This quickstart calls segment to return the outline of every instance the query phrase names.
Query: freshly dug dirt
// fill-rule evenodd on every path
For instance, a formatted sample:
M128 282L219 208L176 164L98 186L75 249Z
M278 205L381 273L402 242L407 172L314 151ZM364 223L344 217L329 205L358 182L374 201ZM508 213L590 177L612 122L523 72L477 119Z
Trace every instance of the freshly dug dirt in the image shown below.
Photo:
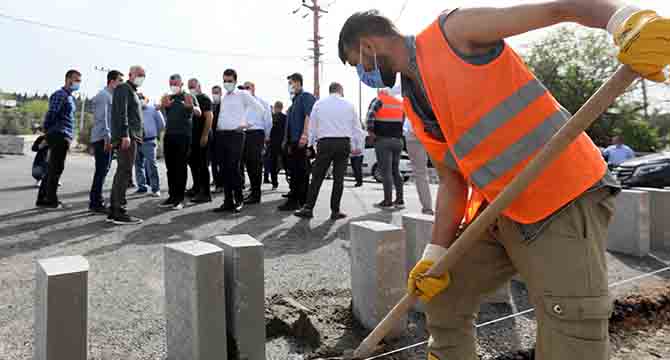
M332 290L323 289L315 291L297 291L285 296L276 295L268 299L266 305L266 328L268 339L283 337L290 339L293 345L292 350L303 359L337 359L347 350L352 350L363 340L367 332L354 318L351 309L351 295L349 290L343 289ZM617 360L648 359L670 359L670 286L651 289L615 301L613 314L610 320L610 332L613 351L612 358ZM428 336L425 326L425 317L420 314L411 314L407 334L401 339L383 344L378 352L388 351L424 341ZM493 353L489 348L486 337L491 334L482 334L480 329L480 356L484 359L509 360L521 360L534 359L533 349L504 353ZM413 349L385 357L385 359L425 359L424 345ZM489 308L486 317L495 316L491 313L498 310L496 315L504 316L508 312L503 309ZM511 342L515 340L508 336L496 340L500 342ZM512 327L519 325L512 323Z

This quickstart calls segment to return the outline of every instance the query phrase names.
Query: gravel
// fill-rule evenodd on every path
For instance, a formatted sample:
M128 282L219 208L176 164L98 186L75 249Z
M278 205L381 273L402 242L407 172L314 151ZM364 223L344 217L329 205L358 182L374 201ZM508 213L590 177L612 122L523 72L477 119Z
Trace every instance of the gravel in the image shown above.
M280 194L288 189L284 183L276 193L265 188L263 203L235 216L220 216L209 211L221 202L217 197L214 203L188 207L182 211L172 212L156 209L159 199L130 195L129 212L146 220L141 226L114 227L104 222L104 218L87 213L88 195L93 169L93 158L74 153L67 161L60 191L61 199L74 206L65 212L42 212L33 208L36 193L30 173L31 156L6 156L0 163L0 296L0 360L10 360L32 358L33 299L35 260L54 256L84 255L91 264L89 275L89 359L161 359L165 357L165 335L162 245L187 240L210 241L216 235L244 233L252 235L265 245L265 286L268 305L275 298L289 296L311 308L319 305L319 313L333 324L343 320L349 305L349 240L347 221L330 222L328 205L329 182L325 182L313 221L302 221L286 213L278 213L275 207L283 202ZM534 318L531 314L480 330L480 354L485 359L491 359L516 351L532 347L535 329ZM378 211L372 205L382 197L381 185L367 182L363 188L352 188L353 183L346 183L342 208L349 216L349 220L375 220L400 224L402 213ZM662 261L670 262L670 254L656 254L658 258L637 259L618 255L608 255L611 283L663 267ZM305 351L316 350L286 335L267 340L268 359L300 359ZM364 334L363 330L349 331L345 328L324 330L324 322L311 322L320 332L320 348L340 343L332 349L355 345L356 336ZM529 307L523 283L513 282L514 308L483 307L480 322ZM389 344L388 349L426 339L422 316L413 315L411 335L399 343ZM639 291L641 286L668 282L668 273L613 291L619 297ZM418 212L420 208L414 189L408 186L406 193L407 212ZM419 348L403 354L399 358L421 358L423 349ZM670 358L670 351L654 349L666 358Z

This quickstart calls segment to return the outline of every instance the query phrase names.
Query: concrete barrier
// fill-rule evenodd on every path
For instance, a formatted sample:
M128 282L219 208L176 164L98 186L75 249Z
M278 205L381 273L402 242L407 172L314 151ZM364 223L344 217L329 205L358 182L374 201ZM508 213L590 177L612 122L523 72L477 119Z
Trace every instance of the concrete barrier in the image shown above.
M80 256L70 256L38 260L36 266L36 283L34 296L35 302L34 312L35 316L34 329L34 360L85 360L87 356L87 316L88 294L87 289L89 264L87 260Z
M248 235L216 236L216 243L224 249L224 269L225 275L227 332L234 343L239 359L256 360L266 360L265 352L264 285L264 259L263 244Z
M351 242L351 281L353 309L354 315L362 325L368 329L373 329L402 297L406 292L406 264L405 231L398 226L372 221L350 222ZM405 316L389 334L389 338L397 338L405 332L407 324L407 316Z
M640 257L644 257L649 253L650 247L650 237L651 233L650 224L650 197L648 192L636 190L624 190L616 197L616 209L614 217L609 229L607 248L610 251Z
M24 137L19 136L7 135L0 135L0 154L24 155L25 141Z
M197 241L189 241L164 246L164 255L165 306L167 323L167 360L191 359L196 360L227 360L227 346L223 258L222 249L211 244Z
M645 191L649 193L649 197L650 233L650 249L653 250L670 251L670 221L668 221L668 216L670 216L670 189L646 188L636 188L635 190Z

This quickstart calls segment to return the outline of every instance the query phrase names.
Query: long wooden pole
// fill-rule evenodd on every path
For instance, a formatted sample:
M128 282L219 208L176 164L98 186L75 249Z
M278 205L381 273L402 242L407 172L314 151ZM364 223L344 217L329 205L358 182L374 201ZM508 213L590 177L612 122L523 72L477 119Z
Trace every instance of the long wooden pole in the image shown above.
M637 79L638 75L627 66L622 66L550 140L536 157L532 159L524 169L486 208L450 247L447 253L429 270L428 275L437 275L442 274L463 258L465 254L504 210L526 189L527 185L531 182L587 128ZM370 355L379 343L397 323L412 307L418 301L417 297L408 294L394 307L353 353L354 358L364 358Z

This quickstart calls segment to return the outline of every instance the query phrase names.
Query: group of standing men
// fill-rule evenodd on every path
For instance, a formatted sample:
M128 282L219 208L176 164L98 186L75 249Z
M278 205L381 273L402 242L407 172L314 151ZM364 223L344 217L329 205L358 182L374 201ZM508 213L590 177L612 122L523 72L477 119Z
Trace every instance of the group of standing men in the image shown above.
M195 78L188 80L186 90L181 75L175 74L169 77L170 92L162 97L157 105L151 105L149 99L138 91L145 79L145 70L140 66L132 66L124 82L124 74L114 69L107 74L107 84L94 98L94 122L91 132L91 147L95 156L95 170L90 192L89 210L106 215L108 221L117 224L138 224L143 221L126 213L126 193L135 167L138 193L147 193L160 199L160 178L156 158L158 142L164 132L162 144L167 172L168 196L158 207L181 210L188 195L193 203L212 202L210 182L213 177L215 188L214 193L224 193L224 202L213 211L239 213L245 205L261 203L264 161L266 165L266 181L271 181L274 189L278 188L278 174L280 158L286 171L290 186L286 202L279 207L280 211L312 210L320 185L333 159L337 158L333 209L333 218L342 218L339 208L343 175L351 150L350 138L358 138L355 153L361 154L362 144L360 125L352 105L341 98L343 91L340 84L331 85L331 97L324 99L324 115L319 114L315 127L310 129L310 117L317 98L303 90L303 77L297 72L287 78L293 104L285 116L282 112L283 104L277 102L273 108L255 95L255 83L247 82L238 87L237 71L230 69L223 72L223 84L212 89L212 99L202 92L200 82ZM81 85L81 74L74 69L66 73L65 86L52 95L44 126L50 151L47 177L41 184L37 202L38 207L57 209L65 207L57 198L58 181L63 171L66 155L73 137L75 102L73 94ZM113 182L109 205L103 199L103 185L111 166L114 153L118 162ZM315 157L314 146L318 143L320 155L317 168L324 176L317 176L309 193L311 158ZM347 116L347 129L333 134L332 126L340 120L341 114ZM243 192L244 168L249 176L250 190L245 198ZM338 110L327 109L330 101L340 102ZM186 190L190 165L193 187ZM335 143L338 152L325 144Z

